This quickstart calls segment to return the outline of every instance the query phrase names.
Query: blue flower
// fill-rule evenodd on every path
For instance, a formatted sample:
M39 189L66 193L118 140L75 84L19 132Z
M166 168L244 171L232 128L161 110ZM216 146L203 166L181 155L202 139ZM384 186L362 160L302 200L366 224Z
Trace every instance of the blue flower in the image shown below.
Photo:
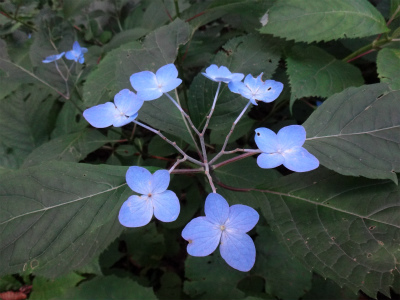
M143 104L143 100L138 97L135 93L127 89L124 89L115 95L114 99L114 103L110 102L103 104L98 105L85 110L83 113L84 118L94 127L99 128L104 128L112 125L115 127L120 127L125 125L131 122L137 117L137 113Z
M61 58L62 58L65 53L66 52L62 52L61 54L56 55L52 55L45 58L42 62L44 63L48 63L53 62L60 59Z
M245 77L244 83L240 81L233 81L228 84L229 89L234 93L237 93L250 100L252 104L257 105L256 100L259 100L266 103L271 102L279 96L283 89L283 84L279 82L272 80L266 80L264 83L261 78L263 74L262 72L256 79L250 74Z
M315 169L319 166L319 162L317 158L311 154L304 148L301 146L304 144L306 137L306 132L303 126L297 125L292 125L283 128L276 134L268 128L260 128L256 129L255 141L258 147L263 153L260 154L257 159L257 164L262 168L273 168L282 164L290 170L297 172L305 172Z
M171 222L176 220L180 211L180 206L179 201L175 193L169 190L166 190L170 181L170 173L166 170L159 170L152 174L145 168L133 166L129 168L126 174L126 180L128 185L133 191L143 195L139 196L135 195L129 197L128 200L123 203L119 213L119 220L122 225L128 227L138 227L143 226L149 223L153 215L159 220L165 222Z
M146 101L150 100L154 100L162 96L162 94L170 91L174 89L181 84L182 80L177 78L178 72L174 64L167 64L157 70L156 75L152 72L148 71L144 71L131 75L130 80L132 87L136 90L139 97Z
M240 81L244 78L244 74L238 73L231 73L227 67L223 66L222 66L218 68L218 66L214 64L212 64L207 68L205 73L202 73L204 76L216 82L221 82L228 83L232 81Z
M84 63L84 52L85 54L88 50L87 48L81 47L77 41L75 41L73 45L73 49L67 52L66 51L65 57L69 60L73 60L82 64Z
M322 105L323 102L321 101L316 101L316 105L318 108L321 104Z
M212 193L208 195L205 204L205 217L197 217L188 223L182 232L182 237L189 242L187 250L190 255L202 257L211 254L220 245L220 252L223 259L232 267L240 271L247 272L253 267L255 260L256 252L254 242L246 233L256 225L259 219L259 215L253 208L240 204L229 207L227 201L220 195L216 193Z

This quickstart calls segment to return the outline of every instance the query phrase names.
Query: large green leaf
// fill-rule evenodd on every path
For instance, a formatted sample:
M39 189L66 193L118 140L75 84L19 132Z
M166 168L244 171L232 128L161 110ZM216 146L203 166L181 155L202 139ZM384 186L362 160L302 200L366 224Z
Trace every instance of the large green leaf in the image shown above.
M388 91L387 84L375 84L354 88L350 88L327 99L310 117L303 125L307 132L307 138L304 147L317 157L321 164L341 174L348 175L382 179L389 178L397 182L396 172L400 171L400 153L399 149L400 139L400 107L398 103L400 91Z
M287 72L289 76L291 87L291 107L295 100L304 97L315 96L324 97L328 97L343 90L348 87L353 86L358 86L362 85L364 81L360 70L352 65L337 59L320 48L313 46L305 48L298 46L294 46L291 50L286 60L287 64Z
M379 51L377 58L377 68L379 76L382 82L388 83L393 90L400 90L400 76L399 72L400 66L400 50L394 49L386 48Z
M341 286L346 286L355 293L360 289L372 297L376 297L378 291L386 295L390 295L389 287L394 284L394 274L398 272L397 268L400 256L398 249L400 241L400 188L388 180L373 180L362 178L346 177L320 167L318 170L303 174L295 174L281 178L271 184L260 187L257 192L252 192L253 197L258 198L259 204L264 215L291 252L312 270L335 281Z
M119 223L117 217L119 208L132 192L125 183L125 175L127 168L102 165L97 166L82 164L58 162L51 162L46 164L17 171L0 174L0 275L22 272L31 272L48 277L54 277L64 274L89 262L120 234L123 228Z
M223 47L224 49L217 54L213 62L219 66L227 66L231 72L247 74L251 74L257 76L264 71L263 79L269 79L273 74L278 64L280 57L280 48L279 40L270 37L266 37L258 35L249 35L232 39ZM205 123L208 114L211 108L218 84L208 79L201 74L198 74L193 81L190 88L188 105L191 117L195 125L199 127ZM225 83L222 83L221 90L218 99L215 111L210 122L210 128L221 130L230 128L233 122L242 110L248 101L239 95L231 92Z
M292 0L278 0L269 11L269 19L267 25L261 28L261 33L267 33L293 40L306 42L335 40L341 38L348 38L363 37L386 32L389 30L383 17L367 0L322 0L314 1Z
M118 91L125 88L132 89L129 80L130 76L134 73L146 70L155 71L162 66L175 61L179 45L186 43L191 35L191 30L189 25L177 18L175 21L166 26L159 28L147 36L142 45L135 42L126 44L119 48L110 52L104 60L100 63L98 68L90 74L84 87L84 99L85 103L88 107L111 100ZM161 129L168 133L178 136L189 142L193 142L183 121L180 113L165 95L164 96L154 101L146 101L139 113L139 119L156 128Z

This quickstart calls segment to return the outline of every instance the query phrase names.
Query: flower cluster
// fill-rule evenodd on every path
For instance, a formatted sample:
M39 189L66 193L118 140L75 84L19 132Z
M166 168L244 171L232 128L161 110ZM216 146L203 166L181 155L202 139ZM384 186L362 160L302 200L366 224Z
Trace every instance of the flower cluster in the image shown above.
M173 191L167 190L170 180L170 174L179 163L188 160L202 167L209 180L212 191L206 198L204 210L205 216L192 219L182 231L182 237L189 242L187 248L188 254L200 257L210 255L219 245L221 256L231 267L244 272L249 271L255 263L256 251L254 242L247 233L258 223L259 215L252 207L238 204L230 207L226 200L216 192L210 173L212 162L224 154L226 145L235 126L250 104L257 105L257 101L268 102L274 101L283 90L283 84L272 80L261 81L263 73L256 77L239 73L231 73L227 67L211 65L202 74L207 78L219 84L207 121L211 118L217 99L221 84L226 83L230 91L236 93L249 100L246 106L234 123L221 151L208 163L203 136L208 124L207 122L201 134L194 126L189 117L180 106L168 93L179 86L183 80L178 78L178 71L172 63L159 68L156 73L144 71L130 75L130 82L136 93L124 88L114 96L114 103L109 102L86 109L83 114L86 120L94 127L103 128L110 126L120 127L133 122L159 135L177 149L184 157L176 162L169 170L159 170L151 174L146 168L133 166L129 168L126 174L126 183L137 195L130 196L123 204L119 213L119 220L122 225L128 227L139 227L148 224L153 216L163 222L172 222L178 218L180 210L179 199ZM245 152L260 153L256 163L262 168L273 168L282 164L291 171L302 172L313 170L319 166L319 161L303 147L306 137L305 129L297 124L283 128L276 134L269 129L262 127L255 130L255 141L259 149L241 149ZM144 102L159 99L162 95L166 95L187 119L198 136L203 150L200 161L188 155L174 143L170 141L157 130L135 120ZM75 61L81 61L82 49L74 46L73 52L67 52L66 57L74 57Z
M61 54L53 55L47 57L41 62L46 63L55 62L63 57L65 53L65 58L69 60L73 60L82 64L84 63L84 54L87 53L88 49L80 46L78 42L76 40L73 44L73 49L67 52L62 52Z

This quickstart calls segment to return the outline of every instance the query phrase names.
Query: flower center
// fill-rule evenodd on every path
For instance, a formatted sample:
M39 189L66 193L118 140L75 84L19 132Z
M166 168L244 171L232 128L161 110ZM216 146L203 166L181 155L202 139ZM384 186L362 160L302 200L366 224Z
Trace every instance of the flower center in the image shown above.
M150 193L149 192L147 196L150 198L152 197L152 194Z
M222 230L223 232L226 228L225 225L220 225L221 232Z

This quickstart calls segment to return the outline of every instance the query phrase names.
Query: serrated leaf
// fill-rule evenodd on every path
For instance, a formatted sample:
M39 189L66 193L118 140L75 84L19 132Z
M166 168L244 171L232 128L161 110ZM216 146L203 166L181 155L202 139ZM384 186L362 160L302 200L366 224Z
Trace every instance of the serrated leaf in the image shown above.
M390 295L389 288L392 284L400 256L398 249L400 238L400 188L388 180L372 180L363 178L345 177L321 167L315 171L302 174L293 174L280 179L271 184L260 187L258 192L252 192L254 197L258 197L262 212L291 253L311 269L325 277L333 280L341 287L345 286L354 292L361 290L374 299L378 291L386 295Z
M343 175L360 176L382 179L388 178L397 183L397 178L395 172L400 172L400 153L399 149L400 139L400 106L398 105L399 91L388 91L387 84L375 84L354 88L350 88L327 99L309 118L303 125L307 132L307 138L304 147L317 157L322 165Z
M400 90L400 76L399 72L400 66L400 50L394 49L386 48L379 51L377 58L377 70L380 78L382 82L388 83L391 89L396 90Z
M22 168L30 167L44 162L53 161L78 162L82 160L90 153L107 143L112 142L112 141L95 129L87 129L80 132L61 136L46 143L35 149L25 160L22 166Z
M17 171L0 174L0 257L0 274L8 274L20 272L26 272L49 277L56 277L78 268L88 262L97 255L112 241L120 234L123 228L119 223L117 217L119 208L132 192L125 183L125 174L128 167L118 167L102 165L92 165L58 162L51 162L46 164Z
M291 107L296 99L312 96L327 97L342 91L346 88L353 86L361 86L364 82L361 72L357 67L337 59L323 50L315 46L304 48L300 46L294 46L290 52L286 59L287 67L287 72L289 76L291 87L291 96L290 103Z
M142 45L138 44L137 42L126 44L119 48L110 52L107 56L99 65L98 69L94 71L89 75L84 87L84 97L85 103L88 107L109 101L113 98L116 93L125 88L132 89L129 79L132 74L138 72L146 70L154 72L162 66L175 61L179 45L186 43L190 36L191 32L190 26L178 18L175 21L166 26L159 28L147 36ZM174 107L166 96L153 101L146 101L139 113L139 119L147 123L153 127L164 130L166 132L182 138L192 144L192 139L188 133L185 124L179 111Z
M341 38L352 38L369 36L389 31L382 15L366 0L324 0L314 1L292 0L279 0L273 5L269 11L269 19L267 25L261 28L260 32L298 41L309 42L335 40Z

